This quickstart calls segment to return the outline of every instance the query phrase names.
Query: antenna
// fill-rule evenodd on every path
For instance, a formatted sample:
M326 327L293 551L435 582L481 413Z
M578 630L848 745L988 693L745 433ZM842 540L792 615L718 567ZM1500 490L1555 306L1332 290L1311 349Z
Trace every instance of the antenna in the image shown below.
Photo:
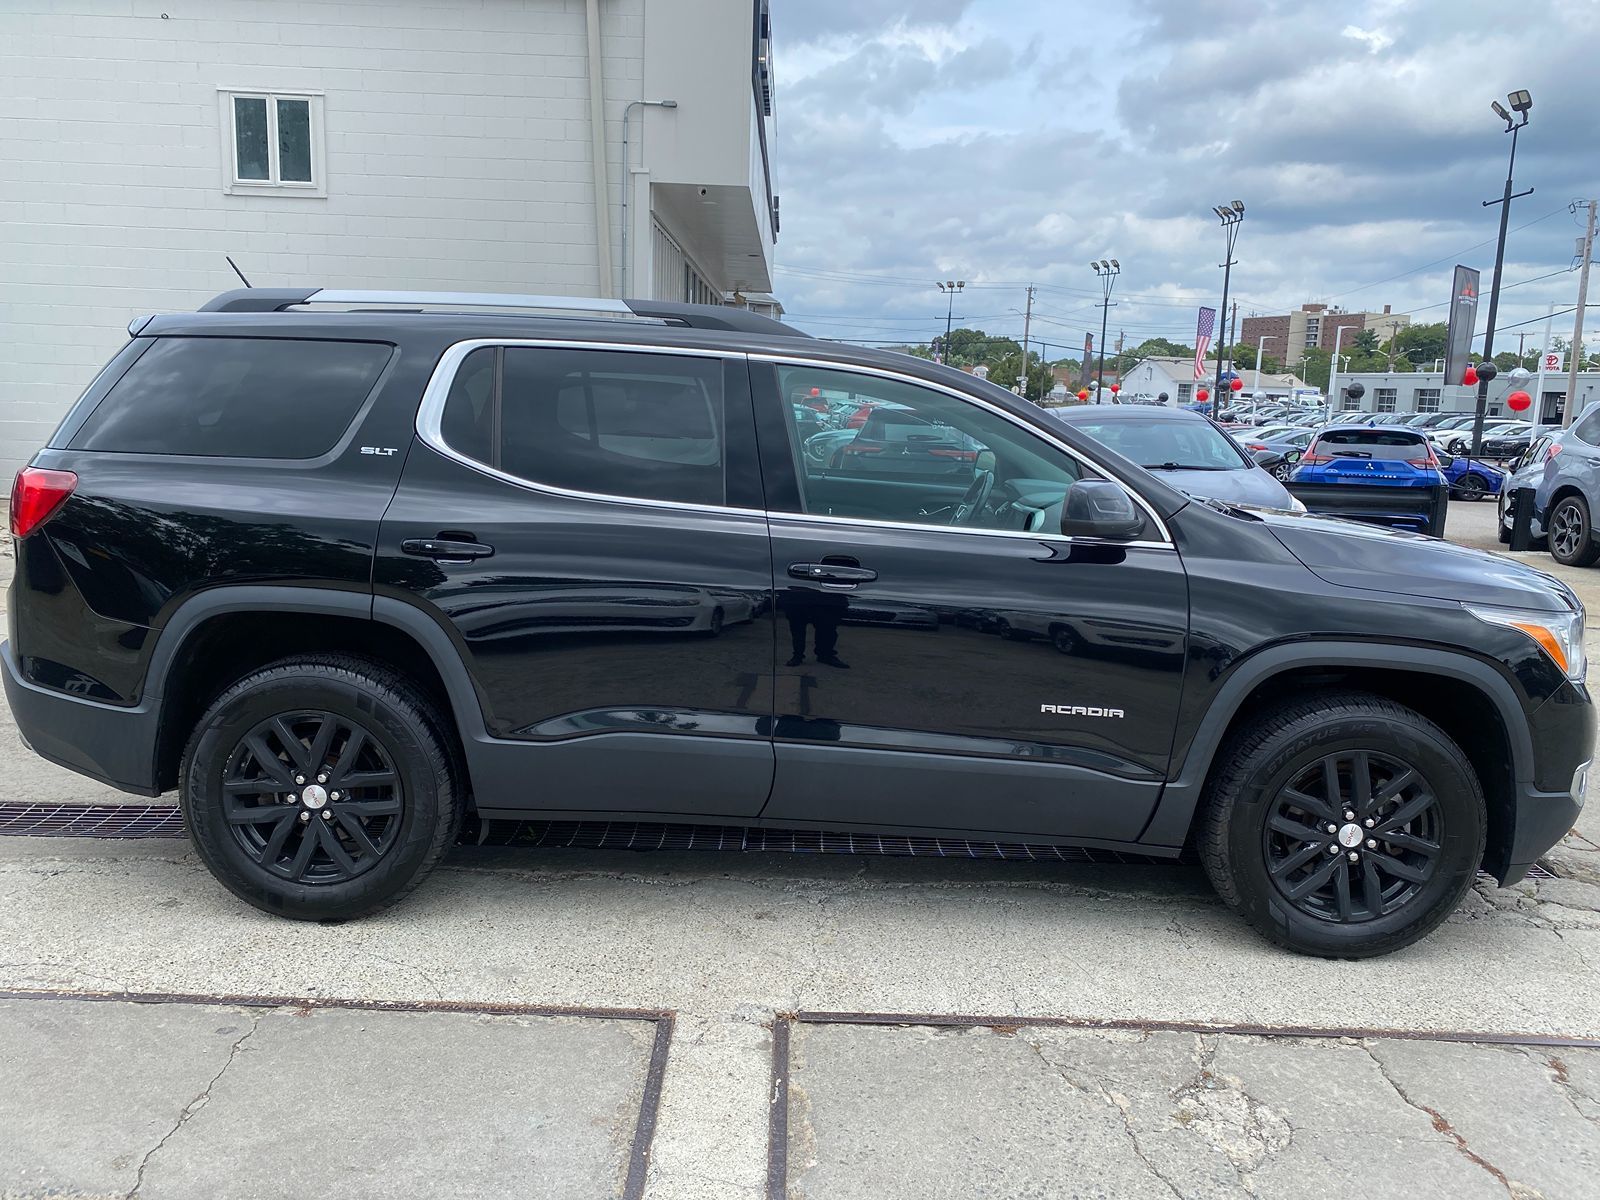
M231 256L225 255L225 259L247 289L253 287L234 261Z

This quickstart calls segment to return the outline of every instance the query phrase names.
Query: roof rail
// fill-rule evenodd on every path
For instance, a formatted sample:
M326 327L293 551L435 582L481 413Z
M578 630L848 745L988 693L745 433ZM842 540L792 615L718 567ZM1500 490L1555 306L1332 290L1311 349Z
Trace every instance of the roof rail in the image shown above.
M221 293L201 307L202 312L259 313L324 308L348 311L445 312L479 311L487 315L557 316L570 318L639 320L693 328L766 334L770 336L809 336L791 326L743 308L657 301L513 294L368 290L247 288Z

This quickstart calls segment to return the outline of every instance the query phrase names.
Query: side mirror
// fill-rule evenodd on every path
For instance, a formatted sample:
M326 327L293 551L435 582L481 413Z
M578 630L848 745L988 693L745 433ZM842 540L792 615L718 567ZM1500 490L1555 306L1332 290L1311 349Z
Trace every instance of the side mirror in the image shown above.
M1300 460L1302 456L1302 451L1295 449L1290 449L1283 456L1285 462L1292 464L1297 464Z
M1083 479L1072 484L1063 501L1060 533L1069 537L1088 537L1114 541L1136 540L1145 529L1145 519L1126 490L1119 484L1109 480Z

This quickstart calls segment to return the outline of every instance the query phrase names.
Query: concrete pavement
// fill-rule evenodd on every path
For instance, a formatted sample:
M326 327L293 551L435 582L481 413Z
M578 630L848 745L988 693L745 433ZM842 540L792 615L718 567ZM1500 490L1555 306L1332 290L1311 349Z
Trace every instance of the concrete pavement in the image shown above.
M0 839L0 987L672 1009L677 1014L644 1194L651 1197L763 1197L767 1189L775 1014L806 1010L1052 1017L1600 1037L1600 835L1593 806L1556 858L1565 878L1477 890L1437 933L1410 951L1359 965L1298 959L1272 950L1224 911L1194 869L785 856L458 849L417 895L383 917L340 925L287 924L241 906L212 881L181 842ZM1599 1115L1593 1053L1364 1038L1357 1042L1015 1027L1001 1032L793 1025L786 1189L795 1196L1134 1195L1600 1195L1593 1167ZM459 1189L419 1176L421 1193L539 1194L517 1173L531 1155L564 1164L549 1182L617 1195L615 1144L637 1076L639 1026L555 1037L490 1023L481 1041L381 1015L370 1027L423 1070L383 1073L361 1059L359 1104L481 1138L504 1174L488 1178L446 1157ZM142 1052L161 1063L145 1096L102 1105L82 1092L19 1159L0 1156L0 1195L129 1195L128 1173L88 1154L94 1128L122 1154L141 1153L191 1105L237 1036L178 1009L33 999L0 1005L0 1054L22 1055L0 1078L36 1081L0 1089L0 1130L13 1127L6 1105L54 1113L52 1090L71 1073L51 1048L70 1047L91 1063ZM222 1076L222 1097L246 1077L264 1104L205 1103L154 1157L138 1196L183 1195L182 1187L269 1191L283 1146L233 1156L225 1172L207 1155L268 1116L308 1163L322 1161L295 1136L295 1098L316 1084L318 1055L289 1037L246 1042ZM11 792L102 804L116 795L33 759L0 724L0 757ZM512 1088L487 1044L531 1076L516 1113L554 1112L558 1078L590 1087L571 1117L502 1125ZM408 1180L415 1168L393 1128L358 1141L362 1152ZM1451 535L1493 543L1492 505L1452 506ZM336 1022L269 1011L265 1027L335 1028ZM368 1195L329 1160L318 1188ZM1568 575L1595 608L1600 570ZM66 1159L50 1194L28 1170L58 1169Z

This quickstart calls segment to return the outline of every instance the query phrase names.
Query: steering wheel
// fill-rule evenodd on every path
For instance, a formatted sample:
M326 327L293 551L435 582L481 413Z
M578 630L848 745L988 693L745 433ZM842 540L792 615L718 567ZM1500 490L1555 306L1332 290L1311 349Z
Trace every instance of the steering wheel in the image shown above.
M976 472L974 479L961 500L954 509L949 524L954 525L972 524L977 516L982 512L994 489L996 479L994 471L979 468Z

